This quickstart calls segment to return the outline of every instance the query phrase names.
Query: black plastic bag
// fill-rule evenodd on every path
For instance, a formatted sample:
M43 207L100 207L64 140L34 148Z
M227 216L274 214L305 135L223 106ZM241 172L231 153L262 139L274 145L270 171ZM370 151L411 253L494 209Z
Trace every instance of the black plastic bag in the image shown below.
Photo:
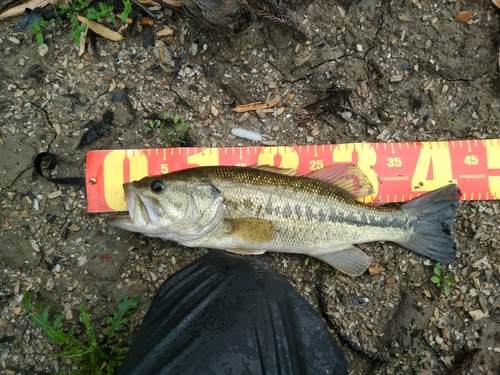
M317 314L289 283L285 278L263 261L221 252L211 252L167 279L157 293L147 314L135 337L118 374L169 375L179 374L186 375L237 375L347 374L347 363L343 354Z

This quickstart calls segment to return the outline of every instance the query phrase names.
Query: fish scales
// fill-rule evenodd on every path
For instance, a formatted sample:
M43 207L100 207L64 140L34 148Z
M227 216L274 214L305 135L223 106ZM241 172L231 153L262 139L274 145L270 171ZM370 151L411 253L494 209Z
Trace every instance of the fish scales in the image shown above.
M349 275L358 275L368 268L372 259L353 245L373 241L393 241L419 254L446 264L453 262L456 246L451 232L458 207L459 190L454 183L426 194L397 208L367 205L355 199L368 195L373 191L370 182L356 165L334 165L301 177L290 175L290 170L280 170L270 167L251 168L243 167L198 167L140 180L124 185L130 217L117 217L108 219L109 225L178 242L189 247L206 247L246 254L260 254L266 251L307 254L321 259Z
M332 247L351 243L368 242L382 240L400 240L405 237L409 222L408 217L398 210L370 206L349 198L333 186L321 181L271 173L257 169L249 169L242 173L232 173L224 167L205 168L202 172L221 193L232 218L256 217L274 222L276 229L276 237L261 244L271 251L287 251L291 247L298 248L300 244L307 243L321 252L330 252ZM248 245L238 238L234 238L220 227L220 230L188 245L193 246L214 246L214 242L224 241L226 247L240 247Z

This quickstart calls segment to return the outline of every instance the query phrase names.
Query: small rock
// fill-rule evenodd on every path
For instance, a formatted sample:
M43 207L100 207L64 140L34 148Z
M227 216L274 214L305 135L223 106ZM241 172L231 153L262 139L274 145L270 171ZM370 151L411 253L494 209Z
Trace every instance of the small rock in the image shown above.
M314 137L308 136L306 136L306 142L308 143L312 143L314 141Z
M357 88L357 95L361 97L367 97L369 93L368 87L366 83L364 82L362 82Z
M80 267L84 266L87 262L88 260L86 256L80 256L78 259L78 266Z
M199 50L198 44L194 43L190 46L190 52L192 56L196 56Z
M20 66L24 66L25 64L25 59L21 57L18 62Z
M379 274L384 271L384 268L379 266L372 266L374 267L369 267L369 271L370 275L375 275Z
M315 128L312 129L310 134L312 134L310 135L314 137L317 136L319 133L319 129L315 127Z
M278 116L284 113L285 109L285 107L281 107L279 108L278 108L276 113Z
M81 228L76 224L74 223L73 222L69 228L70 231L75 232L80 230Z
M55 280L53 278L49 278L46 283L45 288L48 291L52 291L54 289L55 285Z
M47 44L43 44L38 47L38 52L41 57L43 57L48 53L49 49L48 45Z
M463 23L467 23L470 19L472 17L472 13L469 11L460 11L456 16L456 20Z
M14 37L9 37L8 40L15 44L20 44L20 40Z
M270 88L275 88L277 84L274 80L273 82L270 82L268 86Z
M391 82L399 82L403 80L403 76L401 75L393 75L395 76L391 76L390 79Z
M82 58L86 61L92 61L94 60L94 56L87 52L84 52L84 55L83 53Z
M48 194L48 198L51 199L58 197L62 195L62 191L61 190L57 190L57 191L52 192Z
M349 111L345 111L341 113L341 116L346 120L348 120L352 118L352 113Z

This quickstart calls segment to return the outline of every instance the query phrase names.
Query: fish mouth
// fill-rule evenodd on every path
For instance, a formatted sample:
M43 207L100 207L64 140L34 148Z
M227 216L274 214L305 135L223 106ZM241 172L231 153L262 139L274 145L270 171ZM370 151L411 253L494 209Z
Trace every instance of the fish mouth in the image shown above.
M142 196L137 190L133 183L123 183L128 212L128 216L124 215L117 216L105 219L107 223L112 226L123 229L136 232L143 232L145 228L150 226L153 227L158 223L160 218L159 207L159 203L157 200Z
M129 213L130 219L134 224L139 221L148 221L147 225L148 224L155 224L159 221L160 217L159 208L159 203L156 199L152 199L144 196L140 194L138 194L137 190L132 183L127 183L123 185L125 192L127 205Z

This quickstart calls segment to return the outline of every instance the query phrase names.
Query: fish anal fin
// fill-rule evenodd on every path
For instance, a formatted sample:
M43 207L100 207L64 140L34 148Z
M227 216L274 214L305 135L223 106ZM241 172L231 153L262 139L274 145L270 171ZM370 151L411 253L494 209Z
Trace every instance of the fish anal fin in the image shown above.
M357 276L365 272L370 265L372 258L367 255L361 250L356 247L351 245L342 249L342 250L320 255L315 255L315 257L324 261L342 272L352 276Z
M258 218L236 218L232 219L226 219L226 223L229 224L228 231L230 235L241 238L243 240L250 243L257 244L271 241L275 237L276 233L275 225L272 221Z
M362 170L357 165L349 164L337 164L335 165L331 165L305 175L305 177L322 181L328 183L345 192L357 198L362 198L367 196L373 194L374 190L373 186L368 178Z
M246 255L260 255L266 252L265 250L254 249L244 248L233 248L229 249L226 249L226 251L237 254Z

